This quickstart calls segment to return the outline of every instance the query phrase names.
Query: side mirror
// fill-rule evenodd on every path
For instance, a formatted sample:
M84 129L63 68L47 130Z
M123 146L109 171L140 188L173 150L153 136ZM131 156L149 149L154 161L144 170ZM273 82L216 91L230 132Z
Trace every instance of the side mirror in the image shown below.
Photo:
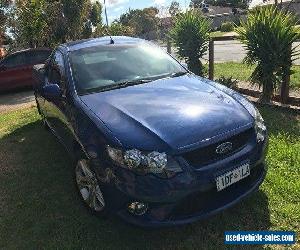
M62 93L60 87L56 84L48 84L50 85L45 85L42 89L41 93L46 99L53 100L60 98L62 95Z

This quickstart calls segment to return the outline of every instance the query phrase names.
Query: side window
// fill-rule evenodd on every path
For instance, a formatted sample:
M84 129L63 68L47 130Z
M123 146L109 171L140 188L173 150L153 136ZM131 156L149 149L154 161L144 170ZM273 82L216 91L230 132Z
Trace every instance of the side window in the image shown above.
M13 68L21 66L25 64L25 58L23 53L17 53L19 54L15 54L10 56L5 59L3 63L5 67L9 68Z
M65 73L63 56L59 51L55 51L52 55L48 67L47 74L49 82L53 84L57 84L63 89L65 89Z
M50 51L49 53L46 49L45 51L41 50L33 50L28 52L27 51L26 59L28 62L28 63L33 65L38 64L44 63L46 59L50 56Z

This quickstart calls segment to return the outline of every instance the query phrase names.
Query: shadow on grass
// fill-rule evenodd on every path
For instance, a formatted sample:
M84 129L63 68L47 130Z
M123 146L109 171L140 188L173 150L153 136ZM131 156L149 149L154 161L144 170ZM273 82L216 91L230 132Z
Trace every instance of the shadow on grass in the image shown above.
M99 249L225 249L223 232L227 230L267 230L270 226L270 219L267 196L262 191L258 191L249 198L232 208L207 220L181 227L155 230L147 230L128 225L116 218L102 219L92 215L82 206L73 183L73 167L64 149L51 134L43 129L39 120L18 129L0 140L0 177L1 189L0 193L2 197L0 208L0 248L25 248L34 249L38 248ZM243 249L261 249L261 246L244 246ZM242 249L241 246L233 247L229 249Z
M300 136L300 127L299 122L300 116L300 112L297 111L289 112L288 111L278 107L260 106L259 109L265 121L270 135L276 136L279 134L285 133L286 134L293 137Z

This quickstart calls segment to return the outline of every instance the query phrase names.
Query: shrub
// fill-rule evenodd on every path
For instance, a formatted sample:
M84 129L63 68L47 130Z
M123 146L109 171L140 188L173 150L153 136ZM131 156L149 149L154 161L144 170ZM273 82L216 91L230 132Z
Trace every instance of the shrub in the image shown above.
M135 31L132 27L123 25L120 23L114 22L108 27L100 25L98 26L97 27L94 33L94 35L95 37L111 35L114 36L135 36Z
M250 77L251 81L263 87L263 93L260 99L261 102L270 102L272 96L276 87L283 79L287 79L292 73L291 71L292 61L297 59L298 52L296 47L292 47L292 43L299 39L300 37L299 29L295 27L297 20L295 15L279 9L273 5L270 6L258 7L249 12L247 20L241 22L241 26L236 29L239 36L240 41L245 44L247 52L244 62L250 65L255 65L255 68Z
M171 36L177 49L178 49L178 53L181 58L185 59L188 65L189 70L198 75L204 76L204 69L200 59L204 55L208 48L209 37L210 27L210 21L201 14L200 11L194 10L190 10L186 12L178 14L176 17L174 26L171 32Z
M227 77L227 78L224 76L222 76L218 79L216 79L216 82L218 82L223 85L232 89L236 89L237 87L238 81L232 78L233 77Z
M231 22L225 22L221 24L220 29L221 32L230 32L234 30L234 24Z

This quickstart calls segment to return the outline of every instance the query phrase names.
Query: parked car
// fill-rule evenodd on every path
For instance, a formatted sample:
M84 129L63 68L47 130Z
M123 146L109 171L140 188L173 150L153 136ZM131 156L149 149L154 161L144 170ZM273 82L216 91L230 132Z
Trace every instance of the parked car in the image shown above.
M52 50L45 48L41 48L39 49L29 49L16 52L7 56L2 60L0 62L0 92L2 92L19 88L31 87L33 83L32 74L32 68L34 64L44 63L46 59L50 56Z
M189 223L212 215L239 202L256 190L263 181L266 173L265 159L267 144L267 131L259 111L245 98L236 92L215 82L194 75L168 54L154 45L141 39L124 37L112 37L113 41L107 37L67 43L55 49L46 65L35 66L36 74L40 74L41 81L35 91L38 110L46 127L58 138L76 160L74 168L76 184L83 202L93 212L103 215L114 213L127 221L141 226L158 227Z

